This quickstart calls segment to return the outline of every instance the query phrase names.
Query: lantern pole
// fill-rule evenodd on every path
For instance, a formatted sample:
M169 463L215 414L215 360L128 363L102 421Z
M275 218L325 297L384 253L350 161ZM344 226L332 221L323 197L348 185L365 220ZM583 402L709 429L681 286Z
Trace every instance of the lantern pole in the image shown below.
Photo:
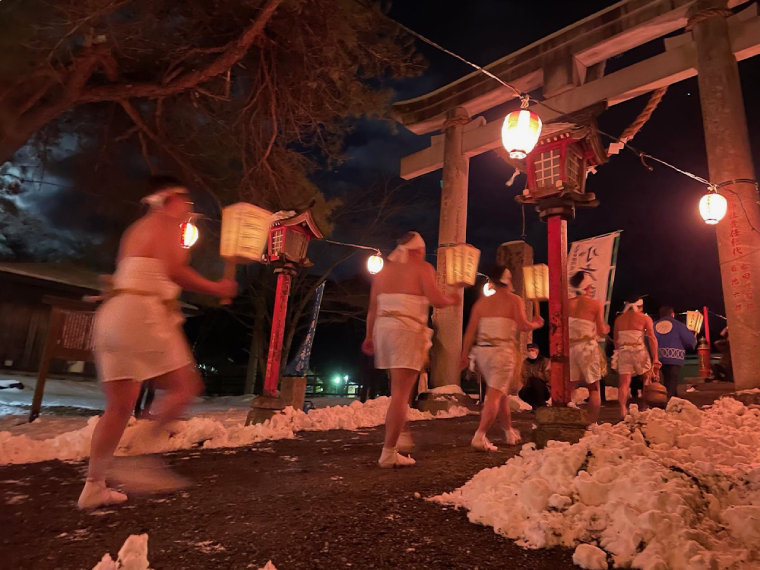
M551 360L551 388L552 406L564 407L570 402L572 390L570 384L569 354L568 307L567 260L567 221L560 215L551 215L547 217L548 235L549 295L550 356Z
M265 377L264 396L276 397L281 367L283 343L291 281L291 277L295 272L294 268L289 264L275 270L278 275L275 302Z

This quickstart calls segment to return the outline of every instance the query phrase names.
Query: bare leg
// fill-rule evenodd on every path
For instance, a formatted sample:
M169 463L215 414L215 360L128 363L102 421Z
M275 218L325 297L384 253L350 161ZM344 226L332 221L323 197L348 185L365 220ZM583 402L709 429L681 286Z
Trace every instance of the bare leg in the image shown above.
M619 381L619 396L618 396L621 414L621 418L625 417L627 413L627 404L630 392L631 374L620 374Z
M88 470L87 481L78 503L79 508L86 509L96 508L109 504L124 502L127 496L107 488L105 482L107 472L113 456L134 409L141 387L140 383L129 380L118 380L101 384L106 400L106 408L103 415L98 422L93 432Z
M503 391L488 386L487 389L484 403L481 412L481 417L479 426L473 438L472 442L472 446L481 451L495 451L497 448L490 444L486 436L488 431L499 414L500 403L504 395Z
M601 396L599 383L598 381L591 384L587 384L587 388L589 391L589 399L588 404L589 420L592 424L597 423L601 404Z
M386 415L384 448L379 463L382 467L390 467L414 464L413 460L401 456L397 453L396 448L400 433L406 423L411 391L418 375L418 371L407 369L400 368L391 370L391 401Z
M501 427L504 433L505 439L508 445L515 445L521 442L520 431L512 427L511 418L511 412L509 404L510 399L508 394L504 394L500 400L498 414L498 419Z
M414 441L409 429L408 418L408 413L397 443L397 449L402 452L407 453L414 449ZM417 394L417 387L419 380L419 376L418 374L417 382L410 391L409 400L409 408L413 407L414 400Z
M154 379L154 387L166 391L165 395L158 401L155 426L155 433L159 433L162 428L172 421L180 417L187 407L203 390L203 384L194 365L189 365Z

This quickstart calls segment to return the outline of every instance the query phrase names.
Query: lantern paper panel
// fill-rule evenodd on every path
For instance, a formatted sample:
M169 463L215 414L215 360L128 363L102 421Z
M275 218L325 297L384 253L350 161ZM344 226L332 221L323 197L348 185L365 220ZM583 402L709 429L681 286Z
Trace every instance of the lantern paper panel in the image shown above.
M447 285L456 285L469 286L474 285L477 277L477 271L480 255L480 251L476 248L468 244L458 244L445 247L446 281Z
M549 298L549 267L545 264L537 264L523 267L524 286L525 298L538 301L547 301Z
M228 259L233 258L252 261L260 261L265 251L270 226L273 214L264 209L248 203L238 203L222 209L222 228L220 246L220 256Z
M704 315L699 311L687 311L686 316L686 325L688 329L698 334L701 331L704 320Z

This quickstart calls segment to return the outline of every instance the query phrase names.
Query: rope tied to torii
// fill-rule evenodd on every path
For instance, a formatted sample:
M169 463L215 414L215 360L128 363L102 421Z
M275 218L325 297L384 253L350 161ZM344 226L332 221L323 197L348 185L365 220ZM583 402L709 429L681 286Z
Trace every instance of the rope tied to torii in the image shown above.
M648 121L655 110L659 105L668 89L666 86L653 91L646 106L632 123L623 133L618 140L610 144L607 151L608 156L616 155L624 148L625 144L634 138L635 136Z

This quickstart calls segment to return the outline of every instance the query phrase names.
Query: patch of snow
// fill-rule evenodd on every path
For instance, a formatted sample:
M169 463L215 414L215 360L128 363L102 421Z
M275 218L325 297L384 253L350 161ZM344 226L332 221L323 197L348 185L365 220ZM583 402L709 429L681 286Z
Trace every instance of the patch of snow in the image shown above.
M596 546L585 544L580 544L575 550L573 556L573 563L587 570L608 570L607 556L605 552Z
M580 387L573 391L572 398L572 403L579 404L584 403L588 399L589 395L589 390L584 387Z
M609 401L612 400L618 400L618 389L617 387L609 386L605 386L605 399Z
M132 418L121 440L117 455L137 455L149 453L163 453L196 447L211 448L230 448L248 446L262 441L292 438L300 431L355 430L383 425L390 398L382 397L363 403L355 400L350 406L338 406L312 410L307 414L289 407L265 423L245 426L246 410L232 410L223 414L211 414L175 422L158 438L148 436L153 424L148 421L139 421ZM43 439L33 437L28 434L15 435L9 431L0 432L0 465L27 463L57 459L67 461L84 459L89 455L90 441L99 417L95 416L88 419L85 425L74 430L53 434ZM411 408L408 416L410 421L450 418L467 415L468 409L461 407L454 407L447 411L434 415Z
M703 411L687 401L673 397L665 410L653 409L640 413L634 406L624 423L593 426L577 445L551 441L544 450L536 450L534 443L524 445L520 454L501 467L482 470L458 490L430 499L439 503L467 509L469 521L493 527L496 532L528 548L575 547L574 561L585 568L607 568L607 555L614 566L651 570L751 569L760 567L760 410L748 408L734 399L725 398Z
M749 389L738 391L737 390L736 394L756 394L760 393L760 388L752 388L754 389Z
M148 534L130 535L125 542L118 554L117 560L113 560L109 554L105 554L101 560L92 570L150 570L148 558ZM200 548L205 552L211 552L224 551L225 549L219 545L214 545L211 540L194 545ZM273 563L269 560L266 565L258 570L277 570ZM248 568L255 568L255 565L249 563Z

